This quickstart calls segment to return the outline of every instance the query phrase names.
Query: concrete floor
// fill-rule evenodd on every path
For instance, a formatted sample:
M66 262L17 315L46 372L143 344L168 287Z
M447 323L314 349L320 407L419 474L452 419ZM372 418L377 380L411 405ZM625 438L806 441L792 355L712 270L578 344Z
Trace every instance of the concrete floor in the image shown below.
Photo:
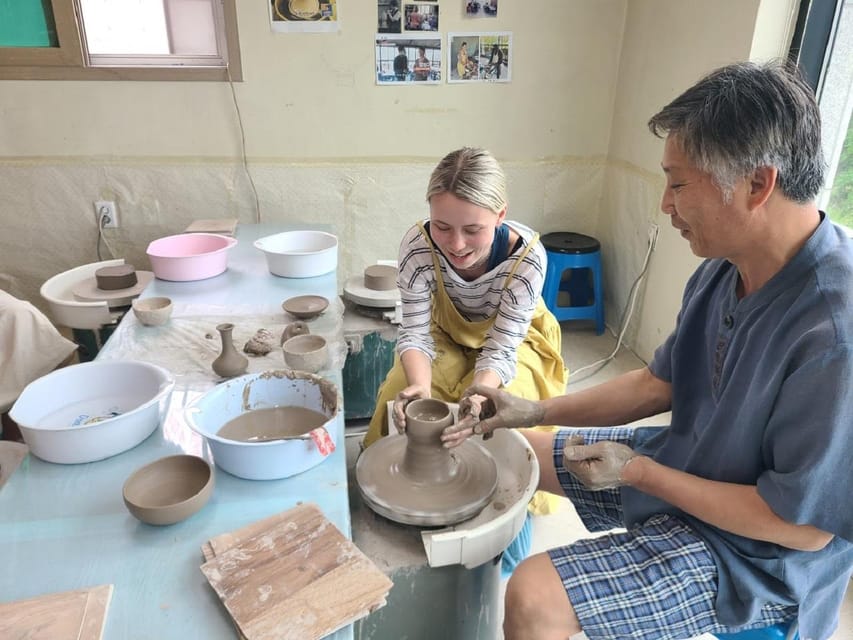
M593 329L585 327L582 323L576 323L574 328L568 323L563 323L563 353L566 364L572 373L568 390L570 392L591 386L627 371L642 367L645 363L627 349L621 348L613 359L603 367L598 367L578 372L583 367L607 357L612 353L616 345L616 338L608 332L600 336L596 336ZM582 537L591 535L578 518L572 505L567 499L561 499L559 508L554 514L534 517L531 553L538 553L553 547L560 546ZM841 612L839 627L830 640L853 640L853 590L849 590ZM669 414L664 414L637 423L658 425L669 424ZM357 424L348 425L348 435L355 435L364 428ZM352 441L348 443L348 454L358 452ZM703 636L701 640L710 640L714 636ZM499 632L497 640L504 640Z

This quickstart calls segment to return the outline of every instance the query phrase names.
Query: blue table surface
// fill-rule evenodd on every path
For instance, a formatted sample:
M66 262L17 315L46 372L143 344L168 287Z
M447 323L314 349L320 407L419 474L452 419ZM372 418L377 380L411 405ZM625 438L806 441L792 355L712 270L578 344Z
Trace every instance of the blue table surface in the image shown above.
M280 480L254 481L240 479L216 468L214 492L206 507L185 521L165 527L145 525L131 516L122 502L122 484L135 469L163 456L186 452L214 461L204 440L189 429L182 417L183 408L219 380L211 373L178 375L164 421L152 435L135 448L110 458L88 464L68 465L46 463L30 454L0 492L0 602L107 584L115 585L104 632L104 639L233 638L237 635L230 617L199 568L204 561L200 548L205 541L294 506L298 502L314 502L348 538L350 531L342 409L333 426L339 446L324 462L301 474ZM195 282L168 282L154 279L142 296L169 296L175 304L176 315L183 309L212 315L282 313L280 305L288 297L309 293L337 299L336 272L313 278L299 279L279 278L269 273L263 253L252 245L256 239L289 229L281 225L239 225L237 233L238 244L229 251L228 270L217 277ZM156 341L170 325L149 330L136 325L128 313L97 358L121 360L128 339ZM329 636L336 640L354 637L350 625ZM341 388L341 371L337 369L324 373ZM163 367L176 355L163 355ZM322 228L315 225L290 228Z

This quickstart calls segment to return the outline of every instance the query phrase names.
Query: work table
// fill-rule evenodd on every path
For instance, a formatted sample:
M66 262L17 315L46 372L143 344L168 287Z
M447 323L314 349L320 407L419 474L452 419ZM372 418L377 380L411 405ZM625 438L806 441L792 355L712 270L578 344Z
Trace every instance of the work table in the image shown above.
M344 412L340 411L334 424L338 448L318 466L290 478L268 481L253 481L237 478L215 467L215 490L209 502L201 511L181 523L163 527L148 526L133 518L122 503L122 484L134 470L160 457L182 452L213 460L205 441L188 427L181 416L184 407L220 381L208 366L220 349L215 324L230 320L248 336L269 322L282 327L290 320L281 309L281 301L300 294L321 294L333 303L323 316L312 322L311 331L327 337L333 354L329 369L320 373L342 388L341 373L346 349L341 328L342 307L337 295L336 273L305 279L278 278L269 273L263 254L252 246L255 239L289 229L280 225L240 225L237 232L238 244L230 250L227 272L210 279L193 282L152 281L142 297L169 296L174 302L173 318L163 327L142 327L129 312L99 354L98 359L141 359L170 369L177 380L162 424L152 435L135 448L105 460L79 465L51 464L29 455L0 493L0 602L104 584L115 584L103 638L235 638L235 630L226 611L198 567L204 562L200 547L208 539L305 502L314 502L345 535L351 535L344 441ZM279 349L266 356L250 360L249 372L285 367ZM338 640L354 636L349 626L329 636ZM235 335L235 344L241 349L244 339Z

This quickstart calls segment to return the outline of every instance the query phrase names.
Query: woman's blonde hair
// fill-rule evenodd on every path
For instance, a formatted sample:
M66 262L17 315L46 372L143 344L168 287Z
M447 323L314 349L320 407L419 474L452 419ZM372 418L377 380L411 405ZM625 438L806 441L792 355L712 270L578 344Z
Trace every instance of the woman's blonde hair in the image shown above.
M433 196L448 192L463 200L498 213L507 206L505 174L496 160L489 151L479 148L464 147L449 153L441 160L431 174L426 197L428 202Z

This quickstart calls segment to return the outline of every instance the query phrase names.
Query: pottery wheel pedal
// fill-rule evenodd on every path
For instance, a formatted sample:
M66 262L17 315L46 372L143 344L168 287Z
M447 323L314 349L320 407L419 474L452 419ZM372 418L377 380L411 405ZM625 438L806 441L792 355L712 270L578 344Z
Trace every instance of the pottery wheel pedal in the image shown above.
M433 399L411 401L406 407L407 423L406 435L394 435L383 438L366 449L356 462L356 477L360 492L366 504L378 514L399 523L426 526L442 526L454 524L472 518L484 508L494 494L498 480L497 469L493 456L481 445L470 438L454 449L447 449L442 446L440 434L453 420L449 407L443 402Z

